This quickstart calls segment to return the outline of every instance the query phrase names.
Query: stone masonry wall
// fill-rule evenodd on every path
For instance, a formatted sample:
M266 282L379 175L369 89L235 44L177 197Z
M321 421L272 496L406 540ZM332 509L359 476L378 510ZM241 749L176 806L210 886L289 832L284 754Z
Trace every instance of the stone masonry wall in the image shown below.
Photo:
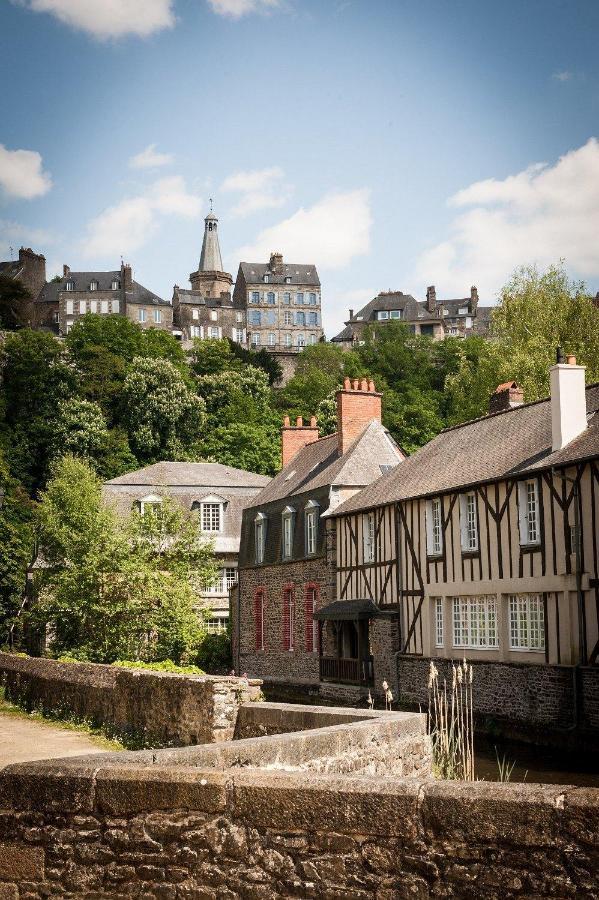
M63 768L36 764L12 767L0 773L0 898L135 898L173 900L201 900L245 898L337 898L345 900L396 900L428 897L498 900L520 897L597 898L599 807L597 790L550 785L473 783L242 770L220 772L183 768L86 768L80 763Z
M576 667L471 661L474 669L473 696L475 714L489 716L534 727L570 728L576 724L577 694L576 682L577 672ZM402 701L426 704L428 700L428 676L430 659L398 655L397 660L400 697ZM579 674L578 701L580 705L580 724L589 729L599 728L599 667L580 667ZM451 660L436 658L434 662L442 678L451 683Z
M178 745L199 744L232 739L238 708L241 703L260 699L260 682L241 678L204 676L184 676L90 664L64 663L42 658L26 658L0 652L0 677L5 687L7 698L27 708L70 715L113 727L116 732L141 736L149 743L160 745Z

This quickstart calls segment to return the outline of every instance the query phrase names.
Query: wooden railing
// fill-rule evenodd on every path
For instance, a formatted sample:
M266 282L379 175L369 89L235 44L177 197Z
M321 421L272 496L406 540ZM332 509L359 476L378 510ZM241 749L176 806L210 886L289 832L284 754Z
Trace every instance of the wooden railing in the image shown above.
M320 679L326 681L345 682L357 684L363 683L368 684L373 682L373 658L364 659L360 660L352 658L327 657L321 656L319 661L320 663Z

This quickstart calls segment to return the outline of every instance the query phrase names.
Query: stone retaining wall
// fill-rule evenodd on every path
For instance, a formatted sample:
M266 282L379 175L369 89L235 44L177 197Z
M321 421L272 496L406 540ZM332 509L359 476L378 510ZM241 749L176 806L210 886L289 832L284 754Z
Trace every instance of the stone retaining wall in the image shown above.
M599 807L597 790L559 786L442 782L430 780L286 773L239 769L223 772L190 768L89 767L80 761L69 766L32 764L12 767L0 773L0 897L7 898L160 898L164 900L211 900L215 898L337 898L345 900L398 900L405 898L451 897L498 900L515 897L597 898Z
M29 710L34 709L87 720L99 725L110 726L116 733L140 738L149 744L180 746L230 740L233 736L240 703L259 699L261 681L230 677L176 675L93 664L65 663L43 658L27 658L0 652L0 678L5 688L7 698Z

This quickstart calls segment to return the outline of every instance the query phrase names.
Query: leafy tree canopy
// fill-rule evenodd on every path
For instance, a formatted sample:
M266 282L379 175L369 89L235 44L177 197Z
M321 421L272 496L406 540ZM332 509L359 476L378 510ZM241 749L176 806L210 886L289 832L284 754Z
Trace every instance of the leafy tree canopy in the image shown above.
M33 311L31 294L20 281L9 276L0 274L0 330L13 331L30 325Z

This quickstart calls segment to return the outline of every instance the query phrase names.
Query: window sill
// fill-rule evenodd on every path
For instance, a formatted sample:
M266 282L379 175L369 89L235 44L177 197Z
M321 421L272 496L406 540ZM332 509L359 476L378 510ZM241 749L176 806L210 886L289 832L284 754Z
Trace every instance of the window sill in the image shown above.
M524 544L520 544L520 548L521 552L526 553L537 552L542 549L541 541L536 543Z
M463 558L475 558L480 556L480 550L479 548L470 550L461 549L461 554Z
M443 560L444 556L443 552L439 553L427 553L427 554L426 558L428 562L437 562Z

